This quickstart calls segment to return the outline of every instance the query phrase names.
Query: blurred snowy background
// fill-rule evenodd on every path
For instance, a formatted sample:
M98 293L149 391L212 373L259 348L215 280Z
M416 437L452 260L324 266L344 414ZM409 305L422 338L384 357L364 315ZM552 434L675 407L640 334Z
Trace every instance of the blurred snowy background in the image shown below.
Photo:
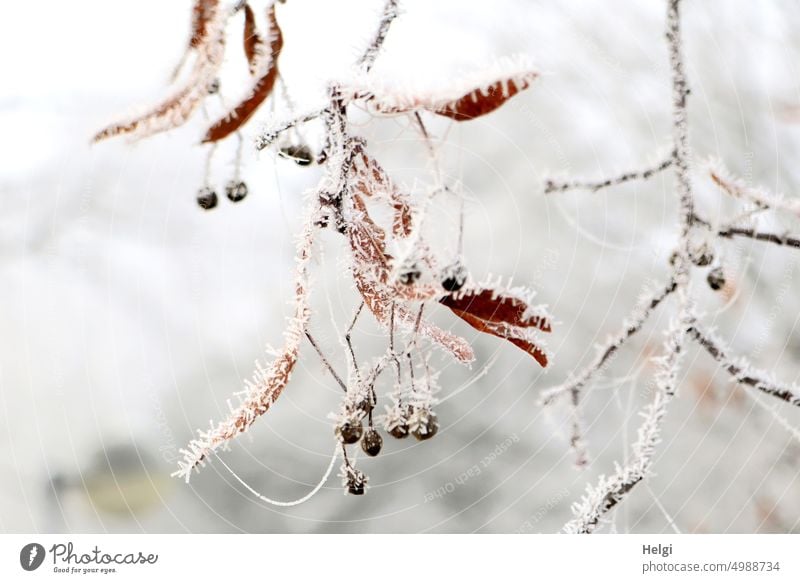
M601 177L656 162L668 149L670 104L663 2L506 0L487 2L404 0L375 71L402 82L437 84L505 54L530 54L543 74L532 88L489 117L459 125L432 119L431 130L446 141L441 161L450 180L462 180L467 203L466 258L474 275L502 274L535 288L559 321L550 341L556 362L546 373L512 345L477 334L439 312L435 319L472 339L478 359L472 370L445 363L440 398L460 390L437 409L444 429L430 442L387 440L379 458L360 462L373 486L364 497L344 496L335 477L305 506L272 508L251 497L216 463L195 476L189 486L171 477L178 451L197 428L219 418L267 343L279 344L291 294L291 267L303 191L317 183L319 171L247 149L244 173L252 194L243 202L202 213L193 200L203 176L202 119L174 132L131 145L122 138L90 147L92 134L113 118L160 97L187 40L191 0L156 1L3 2L0 8L0 239L0 531L261 532L551 532L560 529L587 483L625 459L638 423L637 410L649 399L650 357L657 352L672 307L667 304L594 385L583 403L592 463L584 473L573 468L563 410L537 408L537 394L592 358L595 344L616 330L647 282L665 280L677 213L669 174L595 194L543 195L543 179L551 175ZM651 479L618 508L603 531L666 532L675 527L685 532L787 532L800 530L800 447L767 409L728 382L705 355L692 348ZM750 183L794 195L800 184L800 3L711 0L684 3L693 147L697 160L717 156ZM732 283L727 294L714 294L699 277L694 289L707 317L736 348L788 381L800 377L800 254L759 244L732 243L721 249ZM224 458L250 485L271 498L293 500L309 491L325 470L334 440L327 414L337 406L337 389L307 345L301 367L277 405ZM382 0L289 0L277 13L287 42L280 66L299 111L320 104L326 80L346 71L372 35ZM313 330L331 354L338 348L336 336L357 306L353 291L339 278L344 254L338 237L326 233L324 252L316 267ZM362 131L395 178L409 185L430 178L422 144L407 121L366 121ZM694 179L701 207L711 218L731 210L698 166ZM233 173L230 147L216 155L211 177L220 189ZM359 325L357 343L370 344L377 332L367 316ZM766 215L761 225L800 232L800 225ZM266 107L247 128L249 140L271 116ZM798 428L798 412L781 406L780 414ZM488 374L464 387L492 361Z

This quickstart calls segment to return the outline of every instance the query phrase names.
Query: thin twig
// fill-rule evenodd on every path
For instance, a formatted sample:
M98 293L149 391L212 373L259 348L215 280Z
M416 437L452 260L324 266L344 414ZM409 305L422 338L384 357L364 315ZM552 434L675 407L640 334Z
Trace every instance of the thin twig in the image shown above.
M584 382L617 350L618 346L639 329L653 309L667 295L676 292L679 300L678 315L668 334L656 374L656 389L653 401L643 412L644 420L638 431L638 438L633 447L633 458L624 466L617 465L616 471L609 477L601 476L596 487L589 485L585 496L573 508L575 518L564 526L564 531L570 533L593 533L605 515L624 500L633 488L649 474L668 404L672 401L677 389L677 374L684 347L687 331L694 321L691 298L689 294L690 277L690 233L696 222L690 175L690 154L686 105L689 92L684 70L679 6L681 0L667 0L667 36L672 83L672 106L673 166L675 170L677 195L680 203L680 244L674 261L671 280L664 292L650 301L650 309L645 305L639 316L601 352L595 362L597 366L587 369L577 382ZM551 397L559 393L551 390ZM574 380L567 390L576 385Z
M718 231L717 234L720 237L727 238L742 237L775 244L781 246L800 248L800 238L786 234L779 234L767 232L761 232L751 228L730 227L726 229Z
M688 330L691 337L696 341L718 362L723 366L736 382L752 387L766 394L782 400L792 405L800 407L800 387L785 384L771 378L769 373L755 368L745 359L740 359L731 358L721 342L710 333L703 331L695 324Z
M355 373L357 381L360 383L360 376L356 357L354 351L351 339L351 335L360 314L365 304L363 300L362 300L359 305L350 324L345 333L345 339L350 355L353 369Z
M800 214L800 200L794 199L787 199L782 195L773 194L759 188L750 187L741 180L732 177L720 164L715 164L709 170L712 180L727 194L734 198L749 201L762 210L770 209L786 211L795 215Z
M341 378L336 372L316 342L308 331L306 329L305 335L309 341L316 351L325 366L332 375L341 388L347 393L347 387Z
M255 146L258 151L263 150L271 146L280 136L284 132L297 126L321 117L324 110L315 110L301 116L281 122L268 128L256 138Z
M563 192L576 189L587 190L591 192L596 192L603 189L619 185L630 181L639 180L646 180L672 166L675 161L674 155L671 155L657 165L642 170L630 171L624 173L617 176L595 181L575 180L561 182L550 179L546 180L544 193L547 194Z
M674 145L673 156L678 193L681 209L682 234L686 247L686 254L688 258L688 235L694 214L694 202L692 192L689 163L690 159L689 132L687 110L686 106L689 91L684 68L681 33L680 0L668 0L667 13L667 31L666 35L668 42L670 66L672 75L672 97L673 101L672 118L672 130Z
M656 389L653 400L642 412L643 421L638 430L638 437L632 448L633 454L631 460L624 466L617 465L613 475L600 477L597 486L587 485L587 492L578 503L572 505L575 518L564 526L563 531L567 533L580 534L590 534L595 531L603 517L624 500L637 484L647 477L652 466L656 447L660 440L661 429L668 405L674 397L677 387L677 374L683 351L683 347L688 321L679 318L673 325L668 335L663 354L658 360L659 367L656 373Z
M600 347L594 360L585 369L562 385L543 391L539 401L543 405L548 405L561 395L583 388L591 379L624 344L628 340L639 331L650 316L663 300L676 290L676 282L672 280L657 293L645 295L638 303L636 308L626 319L623 325L623 329L609 339Z
M381 49L393 21L398 15L398 0L387 0L383 10L379 26L373 39L359 60L358 65L366 72L370 71Z

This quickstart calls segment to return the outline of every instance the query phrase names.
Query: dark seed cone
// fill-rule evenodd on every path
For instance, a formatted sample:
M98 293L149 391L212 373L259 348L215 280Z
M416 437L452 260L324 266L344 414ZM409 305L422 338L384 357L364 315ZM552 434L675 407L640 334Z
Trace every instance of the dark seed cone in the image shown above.
M244 199L248 193L248 188L245 182L241 181L230 181L226 186L226 195L229 200L235 203Z
M309 147L305 145L289 145L279 150L279 155L285 158L292 160L300 166L308 166L314 161L314 157Z
M693 264L700 267L705 267L710 265L714 259L714 255L713 251L709 246L704 244L690 253L690 258Z
M669 260L669 265L673 267L676 263L679 257L679 253L677 251L673 251L670 255Z
M198 192L196 199L197 204L204 210L210 210L217 206L218 202L217 194L210 187L203 187Z
M419 269L414 265L403 268L399 275L399 280L402 284L406 285L410 285L416 282L421 277L421 273Z
M335 427L335 432L337 437L343 444L353 444L359 441L363 433L363 427L360 421L354 423L354 422L347 421Z
M372 457L377 456L381 451L383 440L376 428L370 427L365 432L361 440L361 447L366 454Z
M391 436L397 439L401 439L406 438L409 434L409 427L407 422L403 422L402 424L394 426L389 432Z
M465 285L467 277L467 272L465 267L461 263L456 263L444 269L442 273L443 278L441 282L442 286L446 291L453 292L459 291Z
M352 484L348 485L348 490L349 494L354 495L364 495L365 491L364 484L362 483L353 482Z
M432 412L428 414L426 419L418 424L417 425L412 432L415 438L420 441L427 440L435 436L438 431L439 427L436 415Z
M327 228L330 222L330 217L328 213L322 211L314 217L313 222L314 226L321 228Z
M359 401L356 407L359 411L361 411L366 415L367 415L374 410L375 404L371 398L367 397Z
M712 290L717 291L724 287L726 282L724 273L721 267L715 267L708 273L707 278L707 282L709 286Z
M347 490L350 495L364 495L366 483L366 476L358 470L354 470L354 473L349 474L347 478Z

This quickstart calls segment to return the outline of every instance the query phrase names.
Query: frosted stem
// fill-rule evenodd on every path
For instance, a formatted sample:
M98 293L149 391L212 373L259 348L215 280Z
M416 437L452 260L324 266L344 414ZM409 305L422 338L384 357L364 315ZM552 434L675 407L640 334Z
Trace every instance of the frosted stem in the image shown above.
M792 405L800 407L800 387L783 383L772 378L770 374L765 371L756 368L745 358L734 358L730 356L728 350L724 348L720 340L711 333L702 331L696 324L689 329L690 336L701 345L734 379L738 383L752 387L766 394L784 401Z
M545 185L545 194L557 193L572 190L586 190L591 192L595 192L631 181L642 180L646 180L672 166L675 161L674 155L671 155L656 165L639 170L629 171L616 176L594 181L582 180L559 181L551 179L546 180Z

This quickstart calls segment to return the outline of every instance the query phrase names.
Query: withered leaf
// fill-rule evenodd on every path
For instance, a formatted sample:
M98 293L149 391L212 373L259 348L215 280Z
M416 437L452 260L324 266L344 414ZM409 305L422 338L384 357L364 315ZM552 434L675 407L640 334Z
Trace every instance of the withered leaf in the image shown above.
M440 303L448 307L458 316L477 330L508 340L531 355L544 368L548 363L548 357L545 351L537 345L535 339L531 333L532 329L547 332L551 332L551 322L547 316L532 313L527 303L517 297L491 289L477 288L448 295L440 299Z
M261 55L257 55L257 68L261 74L257 80L249 95L224 117L214 124L207 132L202 143L211 143L224 139L244 125L271 94L278 75L277 61L283 46L283 40L282 33L275 16L275 8L272 4L267 15L271 33L270 38L270 50Z
M244 6L244 24L243 39L244 51L248 62L251 75L257 73L257 60L259 53L263 46L263 40L257 30L255 20L255 14L250 6L247 2Z
M192 25L189 46L191 48L196 48L202 45L208 33L208 25L220 0L196 0L193 7L192 18Z
M408 326L413 325L415 318L404 307L396 305L401 297L389 282L391 256L386 251L386 232L372 220L362 197L354 191L349 198L353 207L346 232L353 255L353 276L356 286L366 305L380 323L386 324L390 321L393 304L397 324ZM423 320L420 324L418 332L451 353L459 361L466 363L474 361L474 353L466 341Z
M408 237L412 231L413 215L408 195L396 186L379 163L365 152L362 152L360 166L355 166L354 170L358 175L356 184L359 191L365 196L372 197L377 194L374 190L378 189L382 195L388 198L392 206L393 212L392 232L395 236Z
M467 121L490 113L501 106L513 96L529 87L535 75L529 75L516 79L502 79L498 80L484 89L477 89L445 105L433 109L434 113L451 118L456 121Z
M313 228L309 223L306 227L298 245L297 270L295 284L295 297L294 316L290 319L284 347L274 360L266 367L258 365L251 381L246 381L246 388L238 406L232 407L225 419L215 424L207 431L201 431L196 439L192 440L184 453L183 461L179 462L179 469L174 475L183 476L188 483L192 470L205 463L207 458L231 440L247 430L261 416L267 413L287 386L298 360L300 343L307 328L311 312L308 303L309 284L308 279L308 268L313 242Z
M530 86L539 75L526 60L507 60L490 69L479 71L462 79L455 79L452 85L437 89L423 88L390 88L378 79L363 75L341 86L341 92L350 99L362 100L369 109L378 114L399 114L423 110L447 117L456 121L467 121L493 112L513 97Z
M186 122L208 94L208 90L223 62L225 42L224 29L228 14L218 4L218 0L201 0L195 6L194 30L192 35L193 49L198 55L188 79L160 104L144 114L127 121L113 124L105 128L94 136L95 142L111 137L124 134L136 134L141 137L176 128Z

